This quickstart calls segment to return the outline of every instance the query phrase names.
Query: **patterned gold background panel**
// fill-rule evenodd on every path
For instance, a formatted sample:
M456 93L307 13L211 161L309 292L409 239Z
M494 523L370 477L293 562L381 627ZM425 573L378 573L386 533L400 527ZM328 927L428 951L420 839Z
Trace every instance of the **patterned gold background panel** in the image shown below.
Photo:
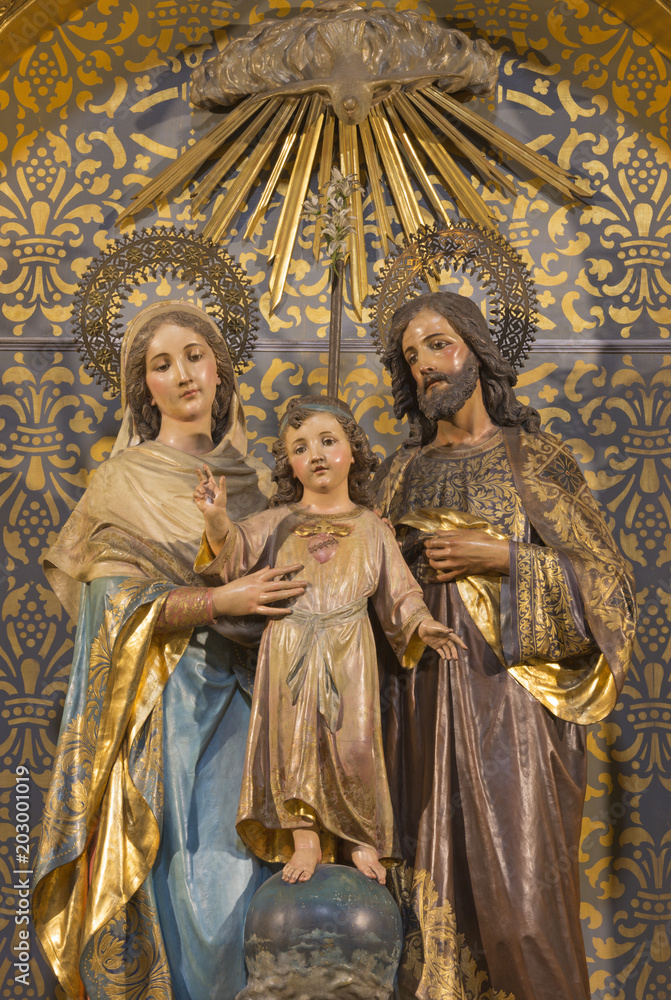
M590 731L590 767L582 852L584 930L594 997L604 1000L671 1000L668 799L671 782L670 698L671 552L669 545L671 450L671 356L664 354L669 334L669 211L671 188L667 110L671 85L667 62L638 35L595 2L418 3L410 1L399 5L488 37L501 54L496 98L471 100L481 114L588 179L596 195L585 204L569 202L519 171L514 198L477 186L496 211L501 230L525 258L536 283L541 307L539 340L521 375L519 393L539 408L548 427L572 445L638 577L641 626L632 670L620 704L609 720ZM44 582L39 559L109 449L117 427L118 405L83 371L68 326L69 307L88 261L117 236L113 220L147 178L175 159L209 128L213 117L188 105L190 69L264 17L287 18L298 8L280 0L210 4L95 0L83 13L38 41L0 80L0 507L2 511L2 663L0 841L2 955L0 989L3 999L59 995L33 940L27 982L14 965L23 904L14 870L33 854L71 658L72 631ZM247 242L240 235L259 197L265 175L225 242L250 274L266 319L255 355L241 379L253 449L264 459L286 397L326 386L327 272L312 258L310 226L302 228L285 298L274 317L268 317L268 254L285 187L271 203L265 222ZM353 406L381 456L396 448L404 432L391 415L389 388L372 347L367 320L359 321L346 300L341 393ZM192 220L186 192L149 210L135 225L177 225L200 232L214 205ZM381 256L371 203L364 204L372 281ZM29 844L17 841L17 814L29 785ZM167 294L161 283L137 296ZM439 186L449 215L456 217L454 205Z
M635 997L634 987L648 968L665 975L665 929L658 916L668 913L664 843L669 785L669 630L671 591L658 539L668 537L668 504L664 494L650 489L655 476L668 477L668 428L662 437L659 424L647 418L664 418L671 382L671 356L661 370L652 356L584 356L575 363L556 354L536 353L521 378L520 394L541 409L546 425L573 445L623 547L632 533L640 540L636 564L647 586L641 590L642 630L630 679L616 713L590 734L591 764L582 849L585 930L594 985L612 983L618 975L631 992L602 992L595 995ZM8 636L2 650L6 703L2 715L7 773L11 777L17 761L29 768L34 789L32 850L35 846L40 796L48 777L69 665L72 637L56 602L43 584L38 562L51 534L61 526L95 466L108 455L117 425L118 407L83 372L73 352L45 354L43 371L31 373L17 351L3 377L0 411L5 437L14 443L12 474L3 476L3 500L9 593L2 608ZM312 356L307 366L304 351L277 356L261 350L243 376L242 387L255 454L265 458L271 435L266 432L287 395L322 389L326 379L325 354ZM343 393L368 431L380 456L389 452L402 438L402 428L390 416L390 390L375 358L363 352L348 352L343 359ZM11 918L17 904L11 880L14 786L9 783L3 796L6 813L5 916ZM53 446L61 433L68 441L69 464L64 469ZM622 475L621 467L647 462L648 474ZM656 434L657 447L638 456L646 434ZM603 416L612 412L625 418L614 431ZM549 880L560 877L560 871L544 873ZM34 967L41 967L40 957L33 954ZM18 995L7 984L6 996Z
M546 406L541 408L547 427L563 436L580 459L589 482L605 510L617 540L634 565L637 578L640 625L631 672L617 708L609 719L590 731L589 784L580 857L583 880L583 912L593 995L600 998L668 997L671 917L668 793L671 786L671 672L668 665L671 648L671 608L669 471L671 467L671 353L654 357L630 354L582 356L565 366L560 383L549 381L559 373L546 369L547 384L528 395Z
M474 4L462 0L454 5L403 4L434 18L446 14L467 32L488 36L500 54L499 81L494 98L470 101L479 112L591 182L595 194L586 204L571 202L519 171L517 197L486 189L476 177L472 180L497 214L501 231L527 259L540 294L542 332L550 338L666 338L669 330L669 250L665 242L671 193L665 103L671 85L665 60L622 22L594 3L516 4L513 9L489 2ZM85 264L114 234L114 218L151 176L178 157L219 118L188 105L189 76L194 67L246 28L268 16L289 17L289 4L214 5L160 3L154 6L97 0L76 18L46 36L13 67L1 85L4 178L0 188L0 239L6 250L0 281L4 335L65 335L69 304ZM303 226L285 300L268 327L281 338L301 340L325 328L325 274L309 252L310 226ZM253 274L267 316L267 259L284 192L282 187L252 239L241 241L242 224L234 224L226 241ZM159 223L202 229L215 202L192 220L186 195L146 211L136 225ZM372 260L381 256L371 202L363 206ZM365 328L348 309L345 335L365 336ZM259 200L264 174L249 199L249 213ZM422 215L430 221L429 207L418 190ZM448 213L455 215L454 206L439 185Z

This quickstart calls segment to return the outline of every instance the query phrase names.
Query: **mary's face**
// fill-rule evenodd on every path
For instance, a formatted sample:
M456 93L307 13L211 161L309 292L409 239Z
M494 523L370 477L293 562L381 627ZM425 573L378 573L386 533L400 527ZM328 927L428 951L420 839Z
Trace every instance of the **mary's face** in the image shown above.
M161 412L162 417L179 421L192 422L210 415L220 379L217 372L215 355L204 338L193 330L169 322L157 329L147 349L145 368L145 381L152 400Z

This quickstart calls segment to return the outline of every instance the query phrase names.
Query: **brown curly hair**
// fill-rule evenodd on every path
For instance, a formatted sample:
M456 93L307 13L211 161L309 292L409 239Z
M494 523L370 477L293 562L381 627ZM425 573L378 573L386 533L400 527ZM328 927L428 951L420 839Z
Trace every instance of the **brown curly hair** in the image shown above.
M151 318L139 329L129 350L125 371L127 401L132 413L136 430L142 440L154 440L160 431L161 415L157 406L151 403L151 397L146 384L146 355L152 339L159 328L169 323L194 332L205 340L215 355L217 372L221 381L217 388L212 410L212 422L211 431L214 445L222 439L227 425L229 408L234 386L234 374L229 355L223 340L208 320L188 312L177 309Z
M351 448L354 461L348 477L348 490L350 499L356 504L372 509L375 504L375 497L371 484L371 477L380 461L373 453L367 435L357 422L347 404L334 397L305 395L290 400L282 422L282 433L285 434L289 427L297 429L309 418L322 411L312 407L316 403L325 404L342 412L332 414L343 428ZM277 491L270 500L270 507L299 501L303 495L303 487L292 471L284 440L281 436L272 446L272 453L276 464L271 478L277 485Z

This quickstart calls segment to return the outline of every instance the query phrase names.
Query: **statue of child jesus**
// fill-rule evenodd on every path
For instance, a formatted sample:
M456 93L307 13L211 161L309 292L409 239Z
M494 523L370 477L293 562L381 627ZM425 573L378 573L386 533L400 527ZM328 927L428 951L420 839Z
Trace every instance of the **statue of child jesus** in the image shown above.
M195 569L226 581L267 565L301 565L306 589L282 618L268 622L260 648L237 822L239 836L256 855L269 862L286 861L282 877L290 883L309 879L320 861L335 861L338 839L349 845L352 861L367 876L385 882L383 861L395 858L394 823L382 748L377 663L368 610L369 598L391 644L404 666L414 667L427 643L446 659L455 659L460 641L450 630L433 619L388 527L373 513L370 474L376 463L367 438L344 403L330 397L304 396L291 401L280 426L280 438L273 448L277 489L270 509L236 524L228 521L224 479L217 484L205 465L193 497L204 516L207 545L203 545Z

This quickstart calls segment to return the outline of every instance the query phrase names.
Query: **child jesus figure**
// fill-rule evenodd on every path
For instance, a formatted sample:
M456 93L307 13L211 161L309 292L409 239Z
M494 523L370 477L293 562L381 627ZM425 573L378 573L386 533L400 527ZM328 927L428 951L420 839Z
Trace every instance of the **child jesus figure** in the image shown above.
M460 641L449 629L432 619L391 531L372 510L371 473L377 463L366 436L345 404L331 397L304 396L290 401L280 427L280 437L273 449L278 490L268 510L235 524L228 520L224 479L217 484L205 465L193 498L204 515L206 539L195 567L200 573L227 581L264 566L301 564L305 590L281 618L268 621L260 647L237 824L239 835L254 854L269 862L286 861L282 877L289 882L309 880L318 862L336 860L338 842L344 842L356 867L369 877L385 882L384 862L392 863L395 856L394 825L382 747L377 660L368 611L368 600L403 666L414 667L427 643L446 659L455 659Z

